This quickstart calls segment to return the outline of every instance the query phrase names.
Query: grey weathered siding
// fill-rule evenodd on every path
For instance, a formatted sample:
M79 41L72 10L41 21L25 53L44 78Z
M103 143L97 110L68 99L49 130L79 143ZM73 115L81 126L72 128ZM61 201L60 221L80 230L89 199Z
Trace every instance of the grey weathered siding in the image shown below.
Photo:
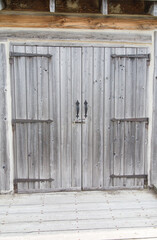
M6 67L6 57L5 46L4 44L0 44L0 192L4 192L9 190L10 188L10 163L9 154L8 135L8 125L7 106L7 96L6 77L7 72Z
M154 71L154 76L153 93L153 119L152 136L152 157L151 174L151 183L157 187L157 32L155 32L155 49L154 56L155 60Z

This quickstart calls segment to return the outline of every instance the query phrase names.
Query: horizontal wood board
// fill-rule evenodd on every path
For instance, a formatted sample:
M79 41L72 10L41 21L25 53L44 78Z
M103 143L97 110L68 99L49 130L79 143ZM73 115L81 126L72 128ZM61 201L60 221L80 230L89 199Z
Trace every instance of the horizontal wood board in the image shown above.
M104 32L100 30L96 31L96 32L91 30L87 31L73 30L73 31L66 29L59 30L55 31L55 30L51 31L49 30L45 31L44 28L41 32L41 30L36 30L36 31L28 29L19 29L21 30L15 29L6 29L0 28L0 39L13 39L13 40L17 38L19 39L23 39L27 40L36 39L37 41L42 40L47 40L68 41L68 45L70 40L73 44L77 44L76 41L83 42L87 44L97 42L102 44L105 41L121 43L123 42L127 43L131 42L136 44L143 43L151 44L152 42L152 38L151 34L147 33L130 33L132 34L122 32L120 33L113 32L115 33L108 32Z
M4 12L6 11L0 13L0 27L6 27L37 28L56 28L54 29L60 28L65 29L63 28L70 29L106 29L129 30L152 30L157 28L157 22L156 17L146 16L121 16L111 15L107 16L99 15L78 15L74 14L70 15L62 14L61 15L57 14L41 14L43 13L36 14L32 12L28 13L24 12Z

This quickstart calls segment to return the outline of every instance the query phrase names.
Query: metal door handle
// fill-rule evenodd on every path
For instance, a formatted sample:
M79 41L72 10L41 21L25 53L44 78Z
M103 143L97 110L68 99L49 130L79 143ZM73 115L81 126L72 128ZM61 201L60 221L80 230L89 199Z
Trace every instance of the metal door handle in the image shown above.
M76 114L77 112L76 117L79 118L79 106L80 104L78 100L77 99L76 106Z
M84 106L85 104L85 119L87 117L88 107L88 103L85 99Z

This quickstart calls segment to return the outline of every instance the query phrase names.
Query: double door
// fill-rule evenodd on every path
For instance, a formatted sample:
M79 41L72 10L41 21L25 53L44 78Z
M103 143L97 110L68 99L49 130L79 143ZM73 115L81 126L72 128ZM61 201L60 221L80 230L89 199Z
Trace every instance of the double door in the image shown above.
M135 175L142 176L146 175L146 164L147 160L144 152L146 148L147 140L147 130L146 126L147 118L147 71L148 61L147 49L90 47L53 47L31 46L13 46L11 56L13 130L14 142L14 177L15 189L19 191L46 191L100 189L115 187L142 186L144 183L143 179L135 179ZM128 179L120 176L129 175L134 177ZM142 158L138 151L143 151ZM139 143L139 150L136 150Z

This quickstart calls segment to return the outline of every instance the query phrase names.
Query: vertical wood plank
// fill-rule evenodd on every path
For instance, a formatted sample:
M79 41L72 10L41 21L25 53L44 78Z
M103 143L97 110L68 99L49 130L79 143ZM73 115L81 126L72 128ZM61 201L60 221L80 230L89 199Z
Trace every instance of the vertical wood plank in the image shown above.
M115 118L115 84L116 74L117 62L116 58L111 58L111 119L114 118ZM110 168L110 172L112 176L114 173L114 166L115 150L115 140L116 140L114 135L115 133L115 126L114 122L111 122L110 137ZM111 183L110 183L113 188L114 186L114 179L110 179ZM115 54L115 48L111 48L111 53L114 54Z
M111 56L112 49L110 48L105 48L105 73L104 92L104 186L105 188L109 188L111 183L110 175L111 175L111 134L111 117L112 119L111 112L111 98L112 94L111 91L112 83L112 79L111 75L112 65L113 65L111 61L112 61Z
M119 157L120 146L119 144L121 139L119 135L118 137L118 126L119 122L114 122L113 125L113 170L114 168L113 174L121 175L120 174L120 155ZM119 80L119 60L120 59L116 58L113 60L115 61L114 68L114 88L111 90L114 91L113 102L114 100L114 118L117 117L118 119L117 112L117 99L119 99L119 96L117 96L119 87L118 88ZM119 182L117 182L118 181L120 181L120 179L116 179L116 181L118 186L119 184ZM115 178L113 182L113 183L115 187ZM117 53L116 50L115 48L115 53ZM118 106L119 108L119 105Z
M23 57L18 57L14 59L15 81L15 99L16 97L15 106L16 112L15 114L17 119L26 119L27 117L27 96L26 91L27 87L26 76L26 65L25 58ZM16 178L28 178L28 165L27 138L27 128L25 124L16 124L16 158L17 174ZM25 51L25 47L23 46L14 46L14 50L15 52L24 53ZM25 189L29 188L27 183L21 183L19 184L18 185L19 189Z
M26 58L26 72L27 92L27 118L30 119L37 119L38 117L38 97L37 93L38 89L37 74L37 62L35 57L31 58L27 57L29 58ZM38 173L38 169L39 165L38 160L38 124L27 124L28 137L27 141L28 151L28 168L29 170L28 177L33 179L37 179L39 178ZM26 53L36 53L36 47L30 46L26 46ZM38 183L29 183L29 189L38 189Z
M92 163L93 159L92 152L93 147L92 142L92 127L93 109L92 105L93 101L92 102L93 94L93 60L94 62L93 55L93 48L89 47L85 47L83 48L82 49L82 107L82 118L86 120L85 121L85 124L82 124L82 179L83 189L90 189L92 186ZM85 107L84 105L85 99L88 103L88 109L87 118L85 119Z
M73 123L77 120L76 115L76 101L78 100L80 104L80 108L82 104L81 100L81 79L82 75L81 48L72 48L72 53L71 51L72 57L72 69L71 67L72 75L72 122L73 120L72 129L72 143L71 141L72 147L72 187L77 187L75 188L81 189L81 174L82 170L81 155L81 124ZM80 119L82 119L81 111L80 109L79 118Z
M37 96L38 104L37 102L38 115L38 119L42 119L42 104L41 100L42 96L42 58L37 58L37 85L38 87L37 92ZM41 174L43 162L43 157L42 140L42 125L40 122L38 125L38 176L40 180L42 174ZM39 189L42 188L43 184L37 183ZM38 54L39 52L40 54L40 50L39 48L36 50ZM41 51L42 53L42 48Z
M39 57L38 62L37 68L38 70L38 119L42 120L49 119L49 66L48 58L44 57ZM39 151L40 171L40 178L49 178L50 176L49 168L50 166L50 138L49 133L50 129L49 128L49 124L45 123L39 123L39 130L38 128L39 134ZM48 53L46 47L37 47L37 53L45 54ZM49 182L43 182L45 183L40 183L40 188L43 189L51 187Z
M93 110L93 130L92 128L93 134L93 187L100 188L104 187L103 186L103 168L104 148L104 136L103 131L104 131L103 127L104 121L104 73L104 63L105 53L104 48L94 48L94 67L93 65L94 70L93 89L93 100L92 104Z
M153 2L152 5L151 9L150 10L150 14L154 16L157 16L157 2Z
M4 0L0 0L0 10L4 9L5 5Z
M124 118L125 100L125 58L117 58L116 62L115 71L115 118ZM123 175L124 169L124 122L115 122L114 125L116 125L116 129L114 143L115 147L114 156L114 174L117 175ZM117 186L122 187L123 185L123 179L119 178L118 180L118 178L114 180L114 185ZM117 48L115 51L116 54L125 54L125 49L123 48Z
M146 59L137 59L137 70L136 89L136 117L145 117L146 112L145 110L146 108L145 103L146 93L147 89L146 88L147 81L146 76L147 78L146 68L147 64L146 63ZM145 151L145 127L145 123L136 123L136 137L135 156L135 174L144 174L145 170L145 155L144 157ZM139 186L143 186L144 184L144 180L142 179L136 179L136 185ZM137 49L137 54L145 54L146 52L146 50L141 48L139 49Z
M25 61L25 57L16 57L15 59L14 57L15 71L15 86L16 106L16 118L19 119L26 119L27 111L27 102L26 85L26 70L25 66L26 62ZM23 46L14 46L14 52L25 53L25 47Z
M104 15L108 14L108 0L101 0L101 13Z
M7 64L6 59L5 46L4 44L0 44L0 63L1 67L0 76L0 100L1 104L0 105L0 192L7 191L11 190L10 189L10 162L8 144L8 139L9 141L7 134L8 129L7 125L8 123L7 104Z
M50 12L55 12L55 0L49 0Z
M50 110L50 119L53 119L53 123L51 127L50 152L50 172L51 178L55 179L54 180L51 184L51 188L53 189L57 188L61 188L61 179L60 174L61 176L61 171L60 146L61 142L60 135L61 137L60 124L61 119L60 112L60 64L60 57L59 55L60 51L59 47L49 47L49 53L52 54L52 61L49 62L49 75L50 73L49 82L49 89L50 107L49 112Z
M12 107L11 105L12 109L12 119L16 119L16 102L15 91L16 93L15 82L16 72L15 57L12 61L12 63L10 65L11 69L10 73L11 73L11 93ZM13 134L13 158L14 162L13 171L13 178L17 178L17 158L16 141L17 138L16 133L16 125L14 125L12 126ZM12 53L14 50L14 46L12 46L11 49Z
M16 80L15 81L16 77L16 59L14 58L11 65L11 85L12 101L12 118L15 119L16 119L16 84L15 86ZM18 174L17 157L17 149L16 138L17 140L16 131L16 125L14 125L13 127L12 125L13 133L13 151L14 165L14 169L13 178L17 178ZM14 46L12 46L12 53L14 50Z
M135 118L135 101L136 81L136 59L134 58L127 58L126 61L126 71L125 76L126 74L125 93L125 118ZM132 122L126 122L125 125L125 137L124 158L124 174L129 175L134 175L135 173L135 127L136 123ZM135 180L133 179L124 179L125 183L124 183L126 187L130 187L135 185ZM127 48L126 50L126 54L136 54L136 49L134 48Z
M72 102L72 80L73 82L71 64L72 64L71 53L71 49L68 47L62 47L64 48L60 48L60 81L61 90L60 94L61 108L60 110L61 114L61 164L62 174L61 178L62 185L61 185L63 189L70 188L72 180L71 181L72 161L73 158L72 155L72 106L71 108Z
M151 171L151 184L153 184L157 189L157 146L157 126L157 91L157 32L155 32L154 35L154 71L153 88L153 112L152 119L153 117L152 130L152 154Z

